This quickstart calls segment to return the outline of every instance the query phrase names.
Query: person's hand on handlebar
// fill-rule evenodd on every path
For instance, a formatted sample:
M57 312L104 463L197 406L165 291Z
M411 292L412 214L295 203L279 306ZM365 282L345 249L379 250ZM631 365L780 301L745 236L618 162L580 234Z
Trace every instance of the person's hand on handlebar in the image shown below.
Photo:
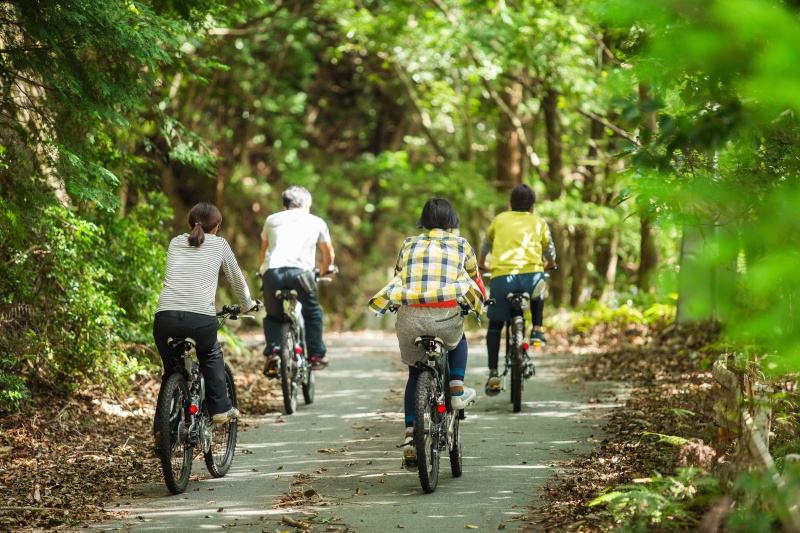
M315 269L314 272L315 278L315 282L319 282L323 280L326 281L331 281L333 280L325 275L332 274L338 274L339 270L337 266L331 263L328 268L324 275L321 272L319 268Z
M248 311L242 311L240 306L238 305L234 306L239 312L235 314L242 314L247 315L253 312L257 312L258 311L263 307L263 303L259 300L255 299L253 305Z

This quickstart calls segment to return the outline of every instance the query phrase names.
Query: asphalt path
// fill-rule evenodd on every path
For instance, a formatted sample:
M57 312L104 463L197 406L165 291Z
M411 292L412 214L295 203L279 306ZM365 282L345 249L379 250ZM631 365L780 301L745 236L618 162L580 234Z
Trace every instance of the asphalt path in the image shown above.
M575 383L563 380L575 356L556 356L546 353L535 354L537 376L526 382L521 413L513 415L509 391L488 399L482 391L488 373L486 350L481 341L471 342L466 384L478 390L477 403L467 409L467 418L462 422L463 476L453 479L446 453L442 459L438 489L430 495L422 492L417 474L403 471L398 445L403 437L402 395L406 378L394 337L376 334L327 337L331 366L318 374L315 403L304 406L301 394L298 411L293 415L246 413L233 464L226 478L212 479L201 458L194 462L192 479L185 495L170 495L163 484L141 484L138 498L111 503L109 512L127 511L127 519L91 525L93 529L105 531L180 531L221 530L269 532L298 530L285 520L307 522L313 531L378 532L397 529L426 532L517 530L537 503L542 485L572 457L590 451L601 438L599 427L620 391L610 390L609 384ZM299 498L309 500L299 506L288 500Z

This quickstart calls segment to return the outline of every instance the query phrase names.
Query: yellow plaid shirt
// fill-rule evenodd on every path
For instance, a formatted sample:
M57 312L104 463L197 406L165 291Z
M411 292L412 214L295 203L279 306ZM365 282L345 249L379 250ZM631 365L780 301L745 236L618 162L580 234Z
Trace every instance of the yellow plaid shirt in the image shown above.
M477 282L479 278L476 255L467 240L440 229L434 229L425 234L408 238L404 242L395 267L395 277L373 297L369 300L369 308L379 314L385 313L391 305L425 304L455 300L462 300L467 303L480 315L484 307L484 296Z

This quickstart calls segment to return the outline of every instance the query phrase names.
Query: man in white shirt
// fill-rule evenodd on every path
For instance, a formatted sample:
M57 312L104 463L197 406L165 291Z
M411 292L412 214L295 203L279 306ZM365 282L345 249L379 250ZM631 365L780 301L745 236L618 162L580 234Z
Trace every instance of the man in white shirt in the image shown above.
M283 194L284 210L267 217L261 235L260 271L263 275L263 292L265 309L267 313L264 323L266 346L264 353L268 358L263 373L269 377L278 377L277 363L280 340L280 325L283 312L282 305L275 295L275 291L283 289L296 289L300 303L306 331L306 347L313 370L327 367L326 348L322 338L323 313L318 303L314 278L314 270L316 266L316 251L320 250L321 258L320 272L327 273L333 264L335 256L328 227L324 220L309 213L312 201L310 192L303 187L291 186Z

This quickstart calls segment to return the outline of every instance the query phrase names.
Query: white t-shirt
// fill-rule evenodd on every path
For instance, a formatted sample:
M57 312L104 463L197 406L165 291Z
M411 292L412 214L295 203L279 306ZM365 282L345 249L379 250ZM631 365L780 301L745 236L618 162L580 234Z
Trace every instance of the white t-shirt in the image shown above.
M268 249L261 270L285 267L295 267L310 271L315 268L317 243L331 242L329 230L326 223L319 217L311 214L305 209L298 208L285 210L271 215L266 219L261 235L262 240L268 240Z

